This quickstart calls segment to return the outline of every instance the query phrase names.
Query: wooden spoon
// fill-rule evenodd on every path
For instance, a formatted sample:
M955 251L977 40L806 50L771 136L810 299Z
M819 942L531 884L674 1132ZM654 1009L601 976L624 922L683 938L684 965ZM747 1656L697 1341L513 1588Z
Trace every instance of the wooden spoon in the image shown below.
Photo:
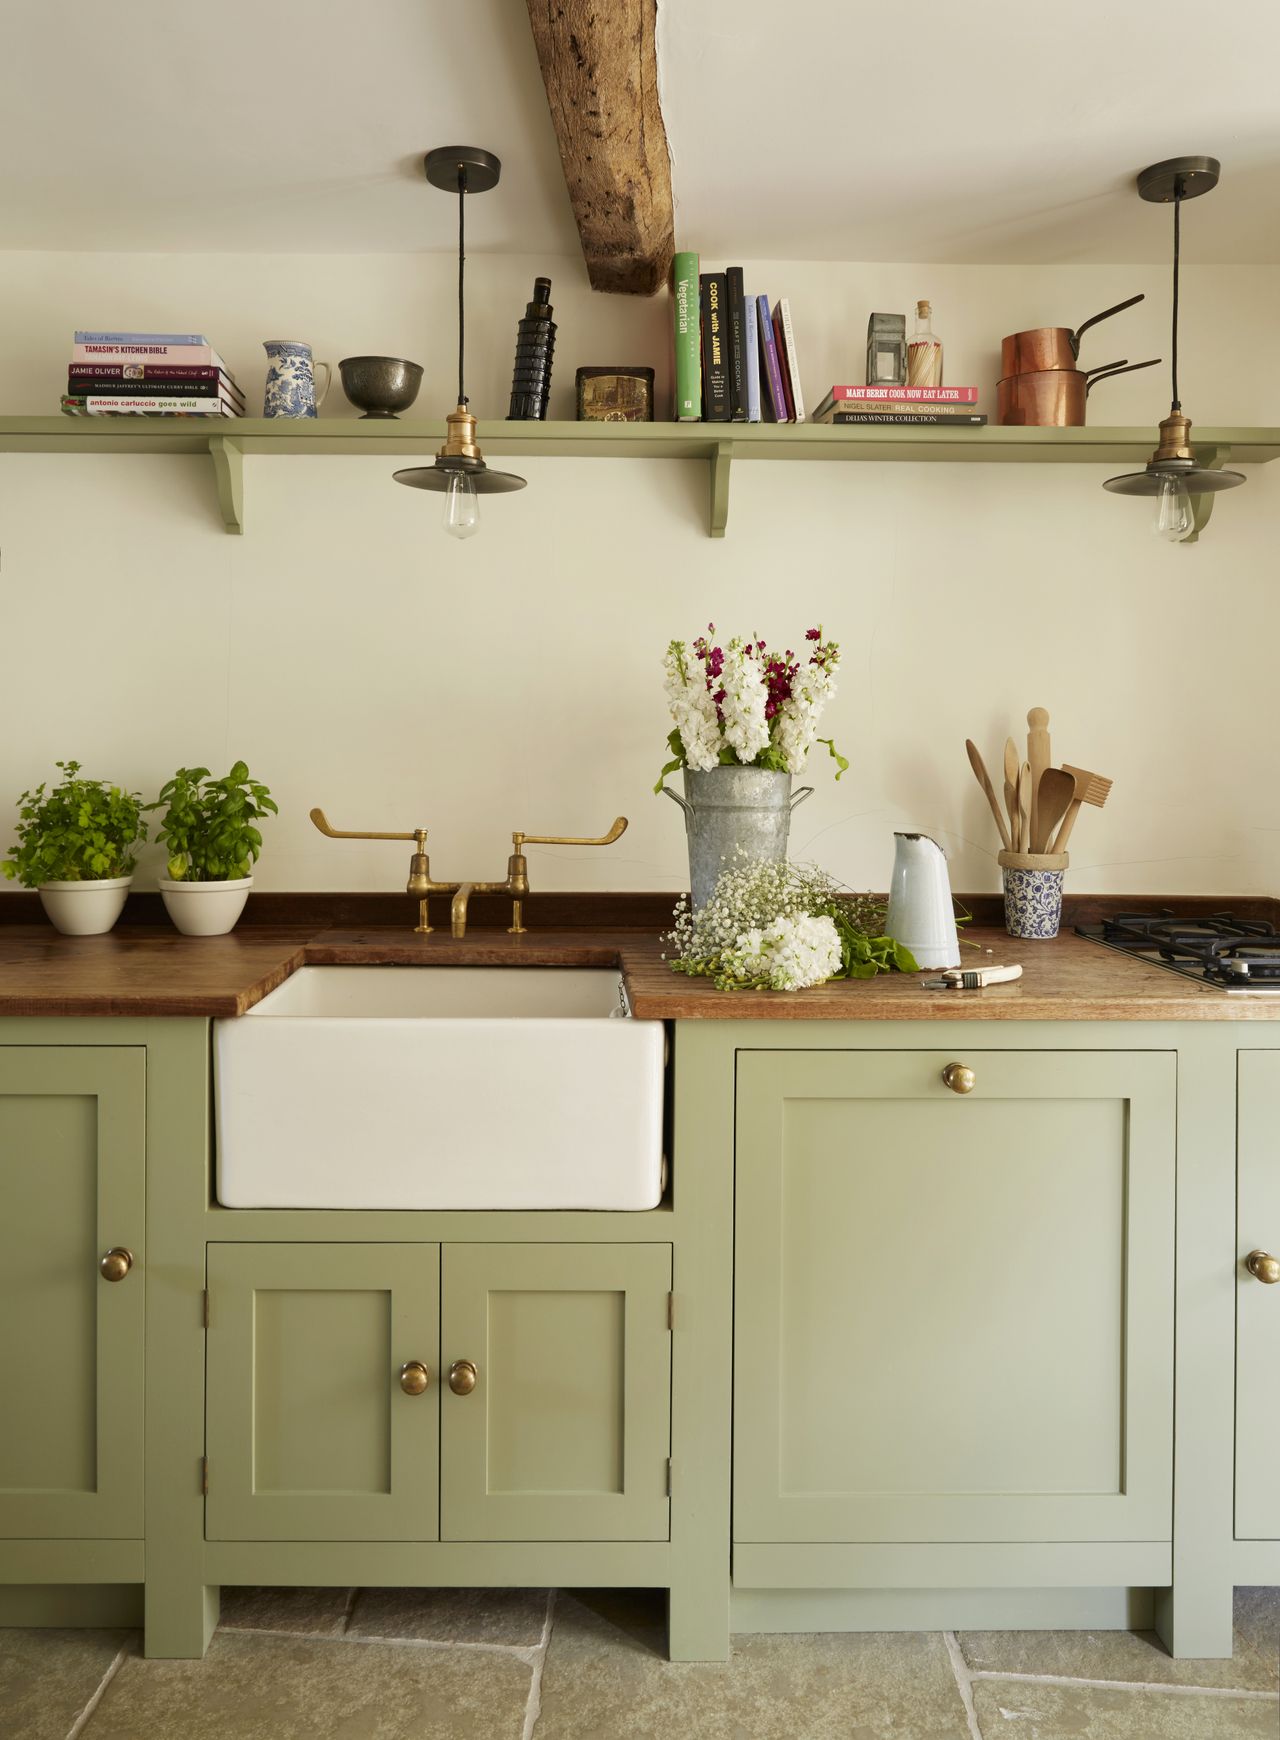
M1024 854L1030 851L1031 825L1032 788L1031 770L1028 762L1023 762L1020 769L1018 786L1019 827L1018 834L1019 842L1018 851Z
M1048 767L1040 775L1032 834L1032 853L1043 854L1049 850L1049 842L1075 796L1076 783L1072 775L1059 768Z
M1047 710L1037 707L1028 712L1027 758L1031 772L1031 814L1030 837L1033 842L1040 839L1043 833L1039 820L1040 784L1043 775L1051 761L1050 738L1048 729L1049 717ZM1034 851L1038 849L1033 843L1030 849Z
M966 749L972 769L986 797L995 820L1005 849L1011 850L1011 837L990 779L981 755L976 746L971 740L966 740ZM1070 782L1072 791L1074 791L1074 782Z

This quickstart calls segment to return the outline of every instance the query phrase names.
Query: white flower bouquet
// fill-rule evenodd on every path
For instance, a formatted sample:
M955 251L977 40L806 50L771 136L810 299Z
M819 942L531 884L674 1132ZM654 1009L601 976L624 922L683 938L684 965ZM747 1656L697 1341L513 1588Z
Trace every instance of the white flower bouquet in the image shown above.
M824 744L837 764L837 780L849 765L830 739L816 738L824 705L835 693L835 674L841 660L838 642L823 639L821 627L806 631L806 655L770 652L764 639L734 637L723 647L713 644L714 623L690 645L673 639L665 656L665 689L675 727L667 737L673 758L661 769L655 793L667 774L685 767L701 772L725 764L749 765L792 774L800 774L815 740Z
M850 894L818 867L744 859L721 872L712 899L695 913L684 896L676 906L673 929L664 940L675 950L668 960L673 971L711 978L719 989L799 990L835 978L866 979L881 972L918 970L912 954L884 933L885 906L871 896Z

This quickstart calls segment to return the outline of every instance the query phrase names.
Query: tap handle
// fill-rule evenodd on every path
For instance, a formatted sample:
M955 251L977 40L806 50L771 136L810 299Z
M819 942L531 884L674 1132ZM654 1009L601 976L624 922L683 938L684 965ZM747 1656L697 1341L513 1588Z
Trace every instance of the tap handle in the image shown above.
M609 845L618 839L628 826L628 819L619 815L605 835L595 838L560 836L537 836L514 831L512 837L515 853L520 853L526 844L541 844L595 846Z
M329 823L322 809L315 807L309 811L311 821L321 833L331 838L342 839L414 841L421 852L429 830L423 828L408 832L373 832L338 830Z

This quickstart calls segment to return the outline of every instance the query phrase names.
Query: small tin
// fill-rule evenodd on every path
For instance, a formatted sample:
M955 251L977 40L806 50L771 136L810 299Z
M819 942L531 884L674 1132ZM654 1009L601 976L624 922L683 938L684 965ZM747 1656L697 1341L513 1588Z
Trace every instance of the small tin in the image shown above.
M867 331L866 382L868 386L906 385L907 379L906 319L904 315L878 312L870 314Z
M654 369L649 367L587 366L576 370L577 421L614 421L629 422L652 421L654 417Z

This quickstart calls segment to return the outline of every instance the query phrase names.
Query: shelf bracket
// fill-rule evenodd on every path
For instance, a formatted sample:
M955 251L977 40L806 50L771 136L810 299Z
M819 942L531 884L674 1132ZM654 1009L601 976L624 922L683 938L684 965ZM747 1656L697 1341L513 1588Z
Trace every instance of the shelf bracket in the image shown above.
M710 461L710 514L709 535L713 538L725 537L728 515L731 466L734 454L734 443L730 441L719 441L712 453Z
M209 436L208 444L213 466L218 499L226 531L235 534L244 534L243 451L241 444L233 438L223 435Z
M1216 492L1191 496L1194 530L1181 542L1193 545L1209 520L1216 497ZM1229 462L1232 450L1227 446L1207 446L1196 450L1197 463L1209 469L1219 469Z

